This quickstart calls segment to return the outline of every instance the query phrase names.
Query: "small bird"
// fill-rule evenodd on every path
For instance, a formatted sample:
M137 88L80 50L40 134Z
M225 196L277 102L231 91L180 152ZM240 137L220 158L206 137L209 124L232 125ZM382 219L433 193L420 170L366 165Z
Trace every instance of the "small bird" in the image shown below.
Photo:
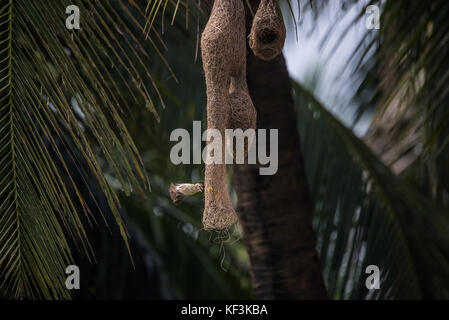
M203 185L200 183L193 184L189 183L185 183L175 184L171 183L169 191L170 191L170 196L174 204L178 204L185 198L193 195L200 192L203 192Z

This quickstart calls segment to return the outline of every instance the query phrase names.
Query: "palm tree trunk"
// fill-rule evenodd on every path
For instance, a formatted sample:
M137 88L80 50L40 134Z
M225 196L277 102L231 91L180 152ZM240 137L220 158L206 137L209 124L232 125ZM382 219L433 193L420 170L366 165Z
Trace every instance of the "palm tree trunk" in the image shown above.
M244 234L244 240L249 254L255 299L323 299L327 297L317 256L315 235L312 226L312 207L310 202L296 123L291 86L284 59L282 56L268 62L260 60L248 50L248 62L247 77L250 94L258 114L257 129L279 129L279 171L273 176L260 176L257 165L234 165L234 184L238 198L238 211Z
M234 184L238 199L238 214L244 233L244 239L249 256L255 299L326 299L327 295L322 276L316 248L316 240L312 225L312 206L309 199L307 184L296 123L290 79L282 56L270 61L263 61L255 57L251 50L247 47L247 80L251 97L257 111L257 129L279 129L279 168L274 176L260 176L257 165L233 165ZM252 23L252 15L246 7L246 27L248 36ZM255 13L260 0L249 0ZM206 10L210 11L214 0L205 0Z
M263 61L254 56L248 47L247 64L247 78L250 94L257 111L257 129L278 129L279 139L279 165L277 173L272 176L259 176L259 168L255 165L234 165L234 184L238 199L238 211L249 256L255 299L326 299L327 295L322 276L316 248L316 240L312 225L312 206L310 201L296 122L290 79L286 68L285 61L282 55L271 61ZM247 12L247 28L249 33L252 17L251 13ZM260 0L251 0L254 13Z

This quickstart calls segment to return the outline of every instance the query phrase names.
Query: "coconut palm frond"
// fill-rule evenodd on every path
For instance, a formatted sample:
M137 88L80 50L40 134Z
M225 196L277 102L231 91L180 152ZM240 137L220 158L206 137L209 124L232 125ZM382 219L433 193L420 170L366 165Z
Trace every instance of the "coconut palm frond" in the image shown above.
M117 188L128 194L134 190L144 191L150 187L137 149L122 118L126 111L137 106L147 107L157 117L156 106L164 103L150 72L149 54L141 45L144 41L143 26L145 22L143 10L130 1L79 2L81 30L67 30L66 25L66 8L73 3L69 1L40 1L10 0L1 2L0 13L0 286L9 295L22 298L66 298L70 296L64 285L66 267L72 261L68 241L73 240L89 252L89 245L82 220L84 215L91 224L97 223L79 190L81 182L72 179L63 154L68 154L82 170L86 170L96 177L105 195L126 242L127 234L117 209L119 202L116 193ZM156 55L158 44L149 39ZM158 101L153 101L152 92L157 92Z
M396 175L358 138L335 118L308 90L298 84L294 84L301 139L307 174L316 211L314 226L318 236L318 246L323 266L323 272L330 296L337 299L350 298L364 299L415 298L447 298L449 294L448 287L449 241L447 230L449 222L443 211L430 198ZM366 286L366 280L370 274L365 273L368 265L378 266L380 270L380 290L369 290Z
M169 23L173 25L177 16L181 15L185 21L185 28L189 29L189 21L193 19L197 24L201 16L205 17L205 12L202 6L201 0L148 0L145 12L146 17L147 17L144 29L147 34L151 34L151 31L157 32L154 27L155 21L157 17L161 16L161 27L163 33L166 19L169 19ZM210 5L211 0L203 0L203 4L205 2Z
M361 3L347 0L341 0L342 7L354 9L358 12L342 33L342 39L355 27L360 35L359 39L343 71L353 75L347 85L355 89L353 100L357 106L359 117L367 111L375 110L375 115L368 139L369 143L378 154L382 154L383 161L397 172L403 172L413 163L418 163L413 168L414 172L421 167L422 179L414 182L431 191L429 195L437 201L440 206L449 207L449 173L446 165L449 158L449 115L448 110L449 92L446 85L448 76L449 40L449 5L447 1L437 0L412 2L403 0L374 0ZM368 4L379 7L380 17L379 29L371 29L364 27L369 15L366 11ZM322 0L317 11L332 2ZM330 39L333 30L329 30L326 39ZM345 41L336 41L336 47ZM337 47L330 52L338 52Z

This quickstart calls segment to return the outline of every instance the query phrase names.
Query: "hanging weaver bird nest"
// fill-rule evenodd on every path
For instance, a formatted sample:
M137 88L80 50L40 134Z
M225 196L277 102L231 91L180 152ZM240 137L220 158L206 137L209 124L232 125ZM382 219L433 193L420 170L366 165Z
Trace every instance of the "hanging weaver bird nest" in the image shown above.
M208 22L201 37L201 50L206 82L207 98L207 121L208 129L218 129L222 137L225 137L225 129L238 127L244 130L256 127L256 112L249 95L246 80L246 51L245 18L244 4L242 0L215 0ZM203 225L205 229L224 230L237 221L237 216L232 204L227 187L225 158L226 152L225 141L222 141L222 160L220 164L210 163L207 159L213 156L212 151L207 150L205 176L205 206L203 216Z
M254 18L249 38L249 44L254 54L262 60L271 60L281 53L284 45L286 32L285 27L281 13L276 0L261 0L257 11Z
M207 97L207 128L220 131L221 137L225 137L225 129L256 129L256 112L249 94L246 78L246 33L244 0L215 0L210 16L201 38L201 51L206 83ZM225 230L237 221L237 216L232 204L228 190L225 159L226 151L226 142L222 138L222 162L214 163L207 160L213 157L212 150L207 150L204 191L205 195L205 206L203 216L203 225L206 230ZM265 60L271 59L281 53L285 37L285 27L278 7L275 0L262 0L256 13L249 39L251 47L255 55ZM178 202L184 198L186 194L179 185L172 185L170 189L173 201ZM246 155L251 141L246 141L244 149ZM199 190L190 185L188 189Z

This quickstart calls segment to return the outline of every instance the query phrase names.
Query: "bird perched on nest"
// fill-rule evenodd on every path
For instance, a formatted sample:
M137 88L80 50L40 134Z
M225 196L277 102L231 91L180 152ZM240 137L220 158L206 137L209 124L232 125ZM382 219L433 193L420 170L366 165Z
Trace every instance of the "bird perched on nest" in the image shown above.
M203 185L200 183L192 184L188 183L184 183L176 184L171 183L170 186L170 196L173 202L173 203L178 204L185 198L189 196L191 196L197 193L203 192Z

